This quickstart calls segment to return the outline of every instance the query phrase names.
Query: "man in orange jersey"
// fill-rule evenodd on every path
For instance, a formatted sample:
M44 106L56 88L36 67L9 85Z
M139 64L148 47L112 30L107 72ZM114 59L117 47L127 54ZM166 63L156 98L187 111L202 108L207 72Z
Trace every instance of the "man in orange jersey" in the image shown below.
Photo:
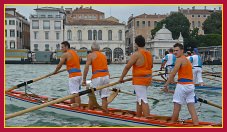
M81 71L80 68L80 62L79 57L75 51L71 49L70 48L70 44L66 41L65 41L61 43L61 46L63 54L62 55L59 63L56 68L54 72L57 73L57 71L59 71L64 63L66 63L67 70L69 74L69 92L70 94L74 94L78 93L81 85L82 77ZM80 106L81 102L81 100L79 96L71 99L71 104L72 102L73 106Z
M175 89L173 97L174 106L173 113L171 118L171 122L177 122L179 115L179 113L181 109L181 105L187 103L188 110L190 114L194 125L199 125L198 116L197 116L194 104L195 102L195 95L194 91L195 87L193 81L193 75L191 62L184 56L184 48L182 44L176 43L174 46L174 53L177 58L174 68L169 77L166 83L165 83L163 91L165 92L169 92L168 87L169 84L175 76L178 71L178 82Z
M89 65L93 66L92 67L92 71L91 84L90 86L94 88L104 85L109 84L109 73L107 64L107 60L106 56L102 53L100 51L100 45L95 42L94 42L91 47L92 52L88 55L86 63L83 74L83 80L82 85L86 85L86 80L87 74L89 70ZM107 107L108 107L107 98L109 95L109 89L106 88L101 90L94 92L97 93L101 96L102 102L102 106L103 112L108 112ZM92 109L93 107L92 100L89 100L89 108Z
M133 76L133 80L132 81L136 95L137 99L136 110L137 108L137 117L141 117L142 116L146 117L149 116L150 112L148 103L147 98L147 89L149 85L150 87L152 80L152 70L153 66L152 57L151 53L144 48L145 44L145 40L143 36L140 35L135 38L135 44L134 46L137 51L132 55L131 55L130 59L125 67L119 80L121 82L123 82L123 78L124 78L131 67L133 67L132 72Z

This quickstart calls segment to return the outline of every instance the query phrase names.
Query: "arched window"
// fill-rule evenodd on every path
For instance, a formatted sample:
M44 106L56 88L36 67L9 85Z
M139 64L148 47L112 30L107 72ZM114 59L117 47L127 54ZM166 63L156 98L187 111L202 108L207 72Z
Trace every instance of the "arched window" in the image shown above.
M122 59L123 61L124 53L123 55L123 50L120 48L115 48L114 51L114 58Z
M107 59L111 59L109 60L112 61L112 50L110 48L106 47L102 50L106 53Z
M119 29L118 34L119 41L122 41L122 30L120 30Z
M93 30L93 40L97 40L97 31L95 30Z
M78 37L78 40L82 40L82 31L80 30L79 29L77 33Z
M98 33L98 40L102 40L102 30L99 30Z
M90 30L88 30L88 40L92 40L92 31Z
M89 50L85 47L81 47L80 50Z
M112 40L112 30L108 30L108 40Z
M72 40L72 32L73 31L69 30L67 32L67 40Z

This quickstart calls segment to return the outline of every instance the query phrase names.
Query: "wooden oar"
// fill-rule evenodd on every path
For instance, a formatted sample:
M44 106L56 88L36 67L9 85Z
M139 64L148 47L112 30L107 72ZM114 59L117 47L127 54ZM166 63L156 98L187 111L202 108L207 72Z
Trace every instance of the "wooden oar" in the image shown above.
M159 73L154 75L152 75L152 77L162 75L166 74L159 71ZM116 76L114 77L110 77L110 79L119 78L120 78L120 76ZM133 76L129 74L130 75L125 75L128 76Z
M213 106L217 108L222 109L222 106L218 105L206 100L199 97L195 99L197 99L197 101L198 101L202 103L203 103ZM168 90L168 93L172 93L173 95L174 91L172 90Z
M222 78L222 76L221 75L217 75L213 73L210 73L206 72L201 75L207 75L215 77Z
M213 78L205 77L204 76L201 78L205 78L209 80L220 82L222 82L221 78L220 80L217 80Z
M6 115L5 118L6 120L20 115L36 110L46 107L50 105L58 103L69 99L73 98L77 96L79 96L89 93L93 92L92 91L92 89L87 89L89 90L85 90L80 92L76 94L69 95L55 100L45 103L43 103L43 104L28 108L24 110L17 112L16 112L12 114ZM115 82L113 83L112 83L98 87L97 88L93 88L94 91L103 89L108 87L113 86L122 82ZM130 79L125 79L124 82L132 80L132 78L128 78Z
M115 88L111 90L113 91L117 91L115 92L120 91L118 92L122 93L135 96L136 95L125 91L123 91ZM151 97L146 97L149 99L151 99L159 102L159 100Z
M54 73L50 73L50 74L45 75L38 78L35 78L35 79L24 82L10 88L5 91L5 92L9 92L10 91L18 88L24 86L28 84L31 84L32 83L40 80L51 76L54 75L56 75ZM58 71L56 74L64 71L66 71L66 69L65 69Z

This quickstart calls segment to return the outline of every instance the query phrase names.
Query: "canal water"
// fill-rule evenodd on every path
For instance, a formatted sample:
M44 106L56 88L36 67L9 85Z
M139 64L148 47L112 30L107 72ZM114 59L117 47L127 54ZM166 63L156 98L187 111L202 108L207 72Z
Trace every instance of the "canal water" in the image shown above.
M119 126L119 124L113 124L108 122L96 121L92 121L86 120L79 118L74 118L69 116L61 115L51 112L45 112L41 110L37 110L5 121L5 126L8 127L91 127L100 126L102 127ZM54 71L56 65L38 64L19 65L14 65L7 64L5 67L5 87L6 89L23 82L48 74ZM63 72L45 79L29 84L28 90L32 93L36 94L55 98L59 98L68 95L68 72ZM155 104L153 100L148 100L149 102L151 113L154 114L166 116L171 116L173 107L172 98L172 94L165 93L161 92L162 85L153 85L149 87L148 94L149 97L155 98L160 100L160 102ZM212 106L206 104L196 103L196 109L198 113L200 121L206 121L220 123L222 120L222 110ZM109 103L109 107L122 109L133 110L135 111L136 105L136 96L127 95L120 93L110 105ZM196 95L202 98L212 102L219 105L222 105L222 90L196 90ZM124 68L125 64L109 64L109 69L111 77L116 77L120 76ZM23 106L18 106L7 104L7 101L5 101L5 113L7 114L16 112L24 109ZM128 82L114 86L122 90L133 93L131 82ZM204 82L208 85L217 86L221 87L222 83L221 79L219 78L212 80L204 78ZM186 106L183 106L180 114L180 118L185 119L190 118L188 111ZM221 66L204 66L204 70L218 72L222 71ZM82 103L87 103L88 99L88 95L82 95ZM159 69L161 65L155 64L153 70L154 71ZM91 67L87 78L89 79L91 76ZM17 90L24 91L26 88L22 87ZM101 103L100 98L98 95L97 98L100 105ZM117 79L112 79L111 82L118 81L118 77ZM155 79L160 79L162 78L156 75ZM84 65L81 65L81 69L84 70ZM132 74L130 70L128 74ZM63 65L62 69L66 67ZM215 80L219 80L221 81L213 81ZM158 73L153 73L154 75Z

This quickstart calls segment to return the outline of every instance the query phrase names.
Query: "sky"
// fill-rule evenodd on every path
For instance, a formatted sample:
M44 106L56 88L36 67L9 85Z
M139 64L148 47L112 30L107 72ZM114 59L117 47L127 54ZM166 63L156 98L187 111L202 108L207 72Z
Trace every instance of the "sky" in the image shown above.
M143 13L150 14L168 14L172 11L176 11L178 10L178 6L181 6L179 7L185 9L189 8L192 9L192 6L195 6L195 9L204 9L204 6L206 6L207 9L211 9L213 10L214 8L219 9L220 6L221 8L221 5L198 5L200 6L190 5L146 5L119 5L121 4L115 5L96 5L92 4L94 5L83 5L83 7L88 7L92 6L93 9L100 11L105 13L105 18L112 16L120 20L119 21L119 22L123 22L123 21L127 23L129 17L133 14L133 16L137 16L143 14ZM65 8L71 8L76 9L74 8L79 7L82 5L73 5L75 6L69 5L61 5L61 6L52 4L54 5L47 4L49 5L6 5L6 8L16 8L17 12L18 12L23 15L27 18L29 19L29 17L31 14L35 14L35 13L34 9L38 7L45 7L47 6L52 7L56 7L61 8L59 7L63 6Z

